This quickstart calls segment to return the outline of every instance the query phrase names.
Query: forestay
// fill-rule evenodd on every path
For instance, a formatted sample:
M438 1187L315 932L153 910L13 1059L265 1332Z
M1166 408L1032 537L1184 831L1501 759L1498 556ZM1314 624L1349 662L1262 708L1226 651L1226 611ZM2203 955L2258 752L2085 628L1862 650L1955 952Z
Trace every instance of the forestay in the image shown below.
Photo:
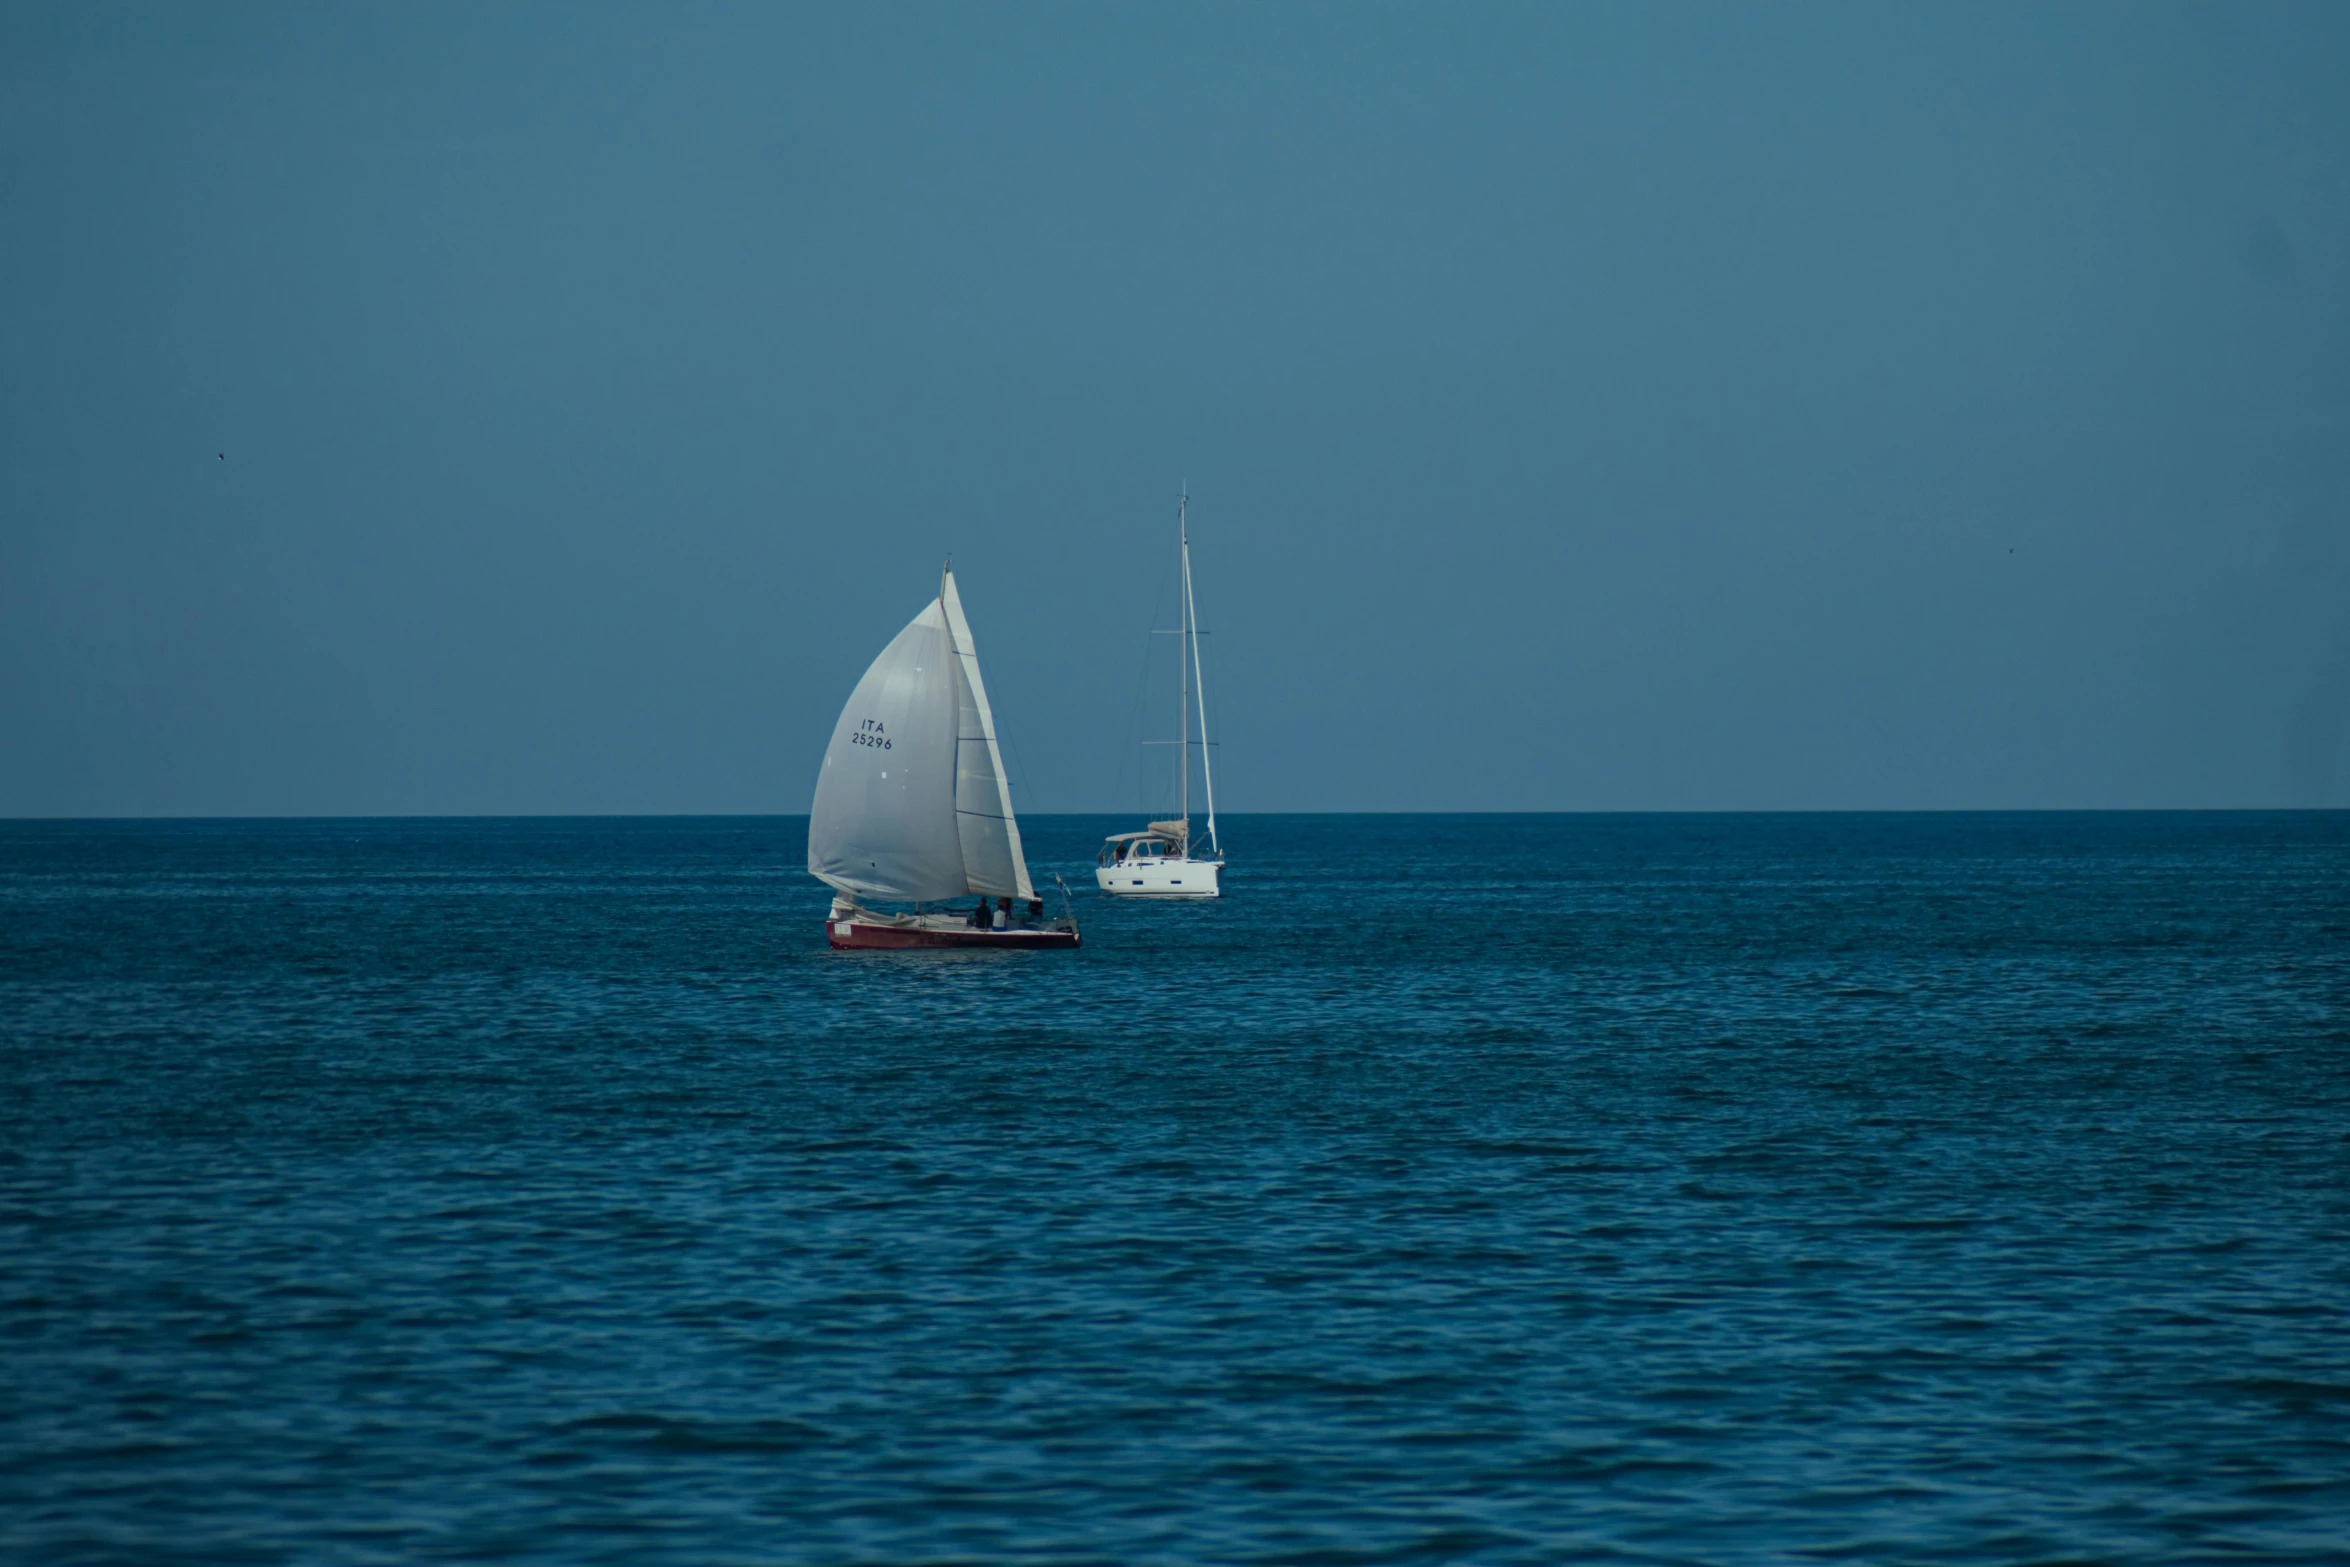
M950 574L943 576L941 593L888 645L861 679L836 725L810 810L809 871L838 890L881 901L934 901L972 893L1030 899L1033 895L975 648Z

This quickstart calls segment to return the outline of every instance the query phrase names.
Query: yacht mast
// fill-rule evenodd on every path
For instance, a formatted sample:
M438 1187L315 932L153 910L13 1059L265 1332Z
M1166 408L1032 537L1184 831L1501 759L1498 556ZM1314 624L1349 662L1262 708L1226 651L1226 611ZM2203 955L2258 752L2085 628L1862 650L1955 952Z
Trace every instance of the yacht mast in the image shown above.
M1205 701L1204 670L1200 663L1196 607L1189 566L1187 529L1183 543L1183 588L1194 679L1198 693L1199 729L1202 745L1202 767L1207 799L1208 827L1211 852L1221 854L1217 840L1212 775L1212 752L1209 745Z
M1183 855L1189 856L1188 753L1191 672L1189 662L1183 657L1184 643L1179 636L1178 649L1179 680L1181 695L1179 738L1180 800L1184 832ZM1189 601L1189 573L1186 511L1187 503L1187 483L1179 492L1179 539L1181 546L1181 582L1187 605ZM1186 617L1184 634L1189 636L1189 623Z

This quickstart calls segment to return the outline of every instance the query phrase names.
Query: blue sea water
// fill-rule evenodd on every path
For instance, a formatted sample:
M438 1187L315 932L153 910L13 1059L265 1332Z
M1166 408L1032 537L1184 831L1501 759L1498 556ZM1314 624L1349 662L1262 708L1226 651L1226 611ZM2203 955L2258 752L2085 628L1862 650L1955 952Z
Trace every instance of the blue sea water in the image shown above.
M1705 1562L2302 1562L2350 1560L2350 815L1228 818L1230 896L1210 906L1121 905L1081 891L1077 954L830 954L798 819L0 823L0 1557L12 1562ZM1106 819L1029 820L1033 862L1085 885Z

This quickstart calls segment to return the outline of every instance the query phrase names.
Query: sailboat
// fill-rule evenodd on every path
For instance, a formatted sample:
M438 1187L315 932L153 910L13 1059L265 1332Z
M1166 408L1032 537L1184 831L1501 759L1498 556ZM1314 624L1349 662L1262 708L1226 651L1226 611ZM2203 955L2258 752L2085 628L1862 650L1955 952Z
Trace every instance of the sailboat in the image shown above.
M1220 897L1220 877L1224 862L1217 836L1204 687L1188 544L1187 489L1179 497L1178 519L1181 565L1178 659L1180 688L1179 737L1173 743L1178 749L1180 816L1148 823L1145 830L1114 835L1105 841L1097 858L1097 884L1103 891L1120 896L1180 898ZM1195 708L1202 777L1207 809L1205 854L1199 852L1192 835L1190 798L1192 733Z
M1063 888L1064 919L1048 920L1029 873L975 644L951 573L945 569L937 596L887 645L856 686L834 730L811 806L808 869L835 891L826 929L831 948L1075 948L1081 939ZM935 907L975 895L970 908ZM873 904L912 904L911 910L878 910Z

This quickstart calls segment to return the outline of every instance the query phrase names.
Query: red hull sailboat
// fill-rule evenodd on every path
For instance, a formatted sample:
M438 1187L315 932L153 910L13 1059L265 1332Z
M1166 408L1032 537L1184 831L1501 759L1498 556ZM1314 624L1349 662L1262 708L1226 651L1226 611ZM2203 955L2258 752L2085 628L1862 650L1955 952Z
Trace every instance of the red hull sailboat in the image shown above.
M1028 871L975 645L950 569L942 574L939 594L882 652L857 685L835 728L811 807L808 870L835 890L826 936L834 949L1075 948L1081 939L1063 888L1064 918L1049 920ZM978 903L964 910L933 906L974 895ZM912 904L911 910L878 908L874 904Z
M1053 926L1012 926L1004 930L964 928L949 923L931 924L934 916L906 917L905 922L876 918L867 910L855 917L828 921L828 942L833 949L901 950L931 948L1001 948L1035 950L1078 947L1080 938L1073 922L1055 922Z

